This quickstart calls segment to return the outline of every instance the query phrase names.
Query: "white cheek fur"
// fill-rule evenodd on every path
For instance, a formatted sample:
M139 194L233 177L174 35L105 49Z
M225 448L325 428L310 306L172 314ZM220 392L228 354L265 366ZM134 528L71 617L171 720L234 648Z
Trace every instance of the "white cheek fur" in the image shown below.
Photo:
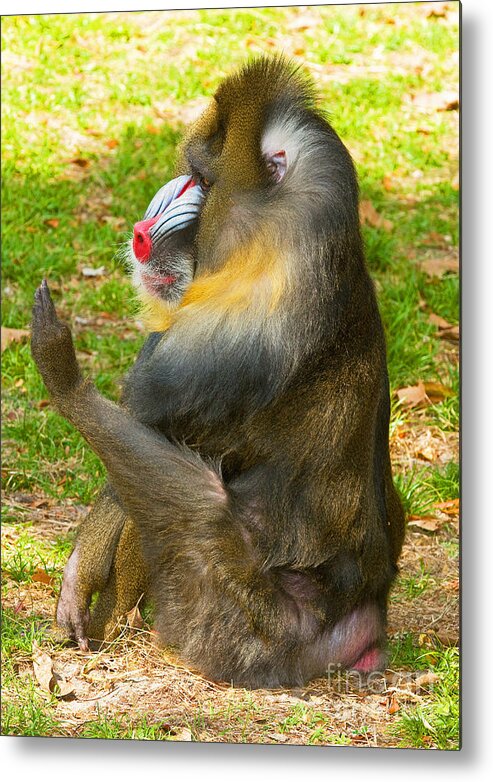
M267 159L272 159L281 151L285 152L285 161L286 169L289 169L296 161L299 155L302 142L301 133L298 124L290 119L280 124L274 124L267 128L263 135L261 146L263 156Z
M277 154L282 151L286 154L283 163L283 174L292 170L295 165L297 170L296 178L301 177L300 187L304 179L310 177L313 166L317 166L321 151L319 134L310 130L305 124L300 123L299 119L295 117L289 117L283 121L273 121L266 129L261 140L261 151L266 160L275 159Z

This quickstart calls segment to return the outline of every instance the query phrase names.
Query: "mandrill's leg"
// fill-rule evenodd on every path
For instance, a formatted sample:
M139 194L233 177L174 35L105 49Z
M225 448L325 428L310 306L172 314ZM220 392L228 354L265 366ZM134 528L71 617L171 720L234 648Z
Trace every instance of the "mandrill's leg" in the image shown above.
M111 486L107 485L99 495L92 510L79 528L74 548L65 568L62 587L56 610L57 623L68 635L76 640L82 649L88 649L88 639L110 639L118 628L121 619L138 601L146 591L146 573L138 530L123 508ZM98 593L96 601L89 615L89 607L94 593Z
M147 593L147 570L143 556L139 532L132 519L126 517L122 532L119 538L109 574L108 580L103 588L99 591L97 600L92 610L87 633L89 638L109 640L117 634L122 620L125 616Z

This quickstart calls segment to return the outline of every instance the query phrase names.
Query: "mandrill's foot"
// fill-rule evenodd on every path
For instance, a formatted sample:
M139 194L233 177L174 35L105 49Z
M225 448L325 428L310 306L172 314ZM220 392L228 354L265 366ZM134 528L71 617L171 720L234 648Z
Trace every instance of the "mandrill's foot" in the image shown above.
M47 388L56 400L60 401L80 385L82 378L76 357L71 334L69 327L58 319L51 297L46 280L45 279L36 291L32 315L32 331L31 348L32 354Z

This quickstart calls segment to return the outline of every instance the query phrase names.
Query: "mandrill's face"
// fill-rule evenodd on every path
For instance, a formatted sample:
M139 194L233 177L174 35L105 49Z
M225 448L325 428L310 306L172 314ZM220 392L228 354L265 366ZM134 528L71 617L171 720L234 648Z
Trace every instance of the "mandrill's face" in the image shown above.
M171 304L179 302L193 278L195 265L193 254L193 249L199 212L204 198L204 190L200 183L189 175L176 177L162 187L156 194L149 205L143 219L134 225L130 256L133 269L133 280L137 289L143 290L150 296L166 301Z
M306 261L306 257L322 258L330 227L330 242L348 230L358 238L357 186L351 159L334 130L316 110L311 86L301 74L279 61L259 60L222 82L208 106L186 135L181 150L180 175L162 187L153 198L142 220L135 224L130 253L135 284L146 306L164 311L186 308L191 301L203 303L207 291L209 307L235 301L236 311L262 300L272 310L281 291L285 294L292 283L302 288L301 275L308 274L307 284L313 286L315 270ZM328 279L324 269L321 280Z
M235 102L232 109L230 94L224 95L224 85L212 100L207 109L193 125L182 146L180 170L183 174L170 181L157 192L148 207L143 219L134 225L129 257L133 271L133 282L146 300L152 299L176 306L195 277L216 272L225 264L232 250L246 244L276 196L287 169L287 155L283 147L277 148L276 141L265 143L266 138L261 126L265 113L252 109L250 100Z

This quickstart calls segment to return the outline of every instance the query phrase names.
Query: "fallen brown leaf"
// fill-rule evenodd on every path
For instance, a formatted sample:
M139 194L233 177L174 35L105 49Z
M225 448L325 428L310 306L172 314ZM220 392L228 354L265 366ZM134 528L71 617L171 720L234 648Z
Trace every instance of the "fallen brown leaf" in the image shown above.
M78 157L78 158L71 159L69 162L74 165L80 168L88 168L90 165L90 161L87 159Z
M438 337L442 339L448 339L454 341L458 341L460 337L460 329L458 325L453 325L449 323L443 318L432 312L428 317L429 322L438 327Z
M459 645L460 640L457 635L451 635L444 632L437 632L433 632L433 637L437 639L443 646L448 647L455 647Z
M437 109L439 112L442 111L455 111L459 109L459 98L457 97L452 97L450 100L446 101L445 105L442 106Z
M55 583L55 579L51 576L44 570L41 568L37 568L34 572L32 576L32 581L35 582L42 583L48 585L52 587Z
M436 326L440 329L447 329L452 328L452 324L448 323L445 319L440 316L435 314L436 313L431 312L428 318L429 322Z
M127 622L129 627L135 629L142 629L144 625L144 622L137 604L131 611L127 612Z
M433 3L427 4L426 8L427 12L426 14L427 18L436 18L445 17L450 9L449 3L445 2L437 2Z
M286 742L288 740L288 736L286 734L274 733L268 733L267 736L271 739L277 742L282 743Z
M426 393L425 385L421 380L416 386L406 387L399 389L395 392L402 405L408 408L423 407L429 405L430 401Z
M393 222L382 217L376 210L371 201L367 200L362 200L359 205L359 211L360 219L363 224L367 224L373 227L384 228L384 230L389 231L393 228Z
M66 698L74 693L74 684L70 681L68 681L58 675L59 674L54 673L52 681L52 692L57 698L62 699Z
M429 671L417 676L415 680L414 685L416 690L425 688L425 687L438 681L440 677L432 671Z
M430 462L434 462L437 457L436 451L431 445L429 446L417 447L413 453L414 457Z
M59 220L56 218L51 218L44 221L44 224L55 229L58 228L59 224Z
M397 699L394 694L392 694L389 700L387 708L388 713L392 715L393 714L397 713L400 709L400 705Z
M434 504L434 507L440 510L444 513L448 515L458 515L460 508L460 502L459 497L455 499L449 500L437 503Z
M423 531L430 532L434 532L438 530L440 526L440 522L436 519L427 517L428 518L421 518L408 521L407 527L411 527L416 528Z
M451 256L430 258L419 263L419 267L430 277L442 278L447 272L459 273L459 262L457 256L449 255Z
M2 326L2 353L8 345L12 342L21 342L29 337L31 332L26 329L11 329L6 326Z
M460 588L460 582L458 578L454 578L456 579L451 579L447 581L443 582L442 586L446 589L453 592L459 592Z
M441 330L439 331L438 335L440 339L446 339L452 341L460 341L460 328L457 324L456 326L451 326L450 328Z
M42 689L47 692L52 692L51 685L53 677L53 672L52 667L53 665L51 657L39 647L38 643L34 639L32 646L32 659L35 678Z
M431 231L422 238L421 243L426 246L433 247L442 247L447 246L447 241L444 235L436 231Z
M172 737L174 741L192 741L192 734L189 728L179 728L174 732L174 736Z
M35 508L46 507L53 504L53 500L52 499L44 498L39 498L41 499L36 499L32 501L29 505L30 507Z
M424 388L425 392L431 403L435 403L440 402L454 395L454 393L452 389L438 382L428 382L428 381L424 383Z

